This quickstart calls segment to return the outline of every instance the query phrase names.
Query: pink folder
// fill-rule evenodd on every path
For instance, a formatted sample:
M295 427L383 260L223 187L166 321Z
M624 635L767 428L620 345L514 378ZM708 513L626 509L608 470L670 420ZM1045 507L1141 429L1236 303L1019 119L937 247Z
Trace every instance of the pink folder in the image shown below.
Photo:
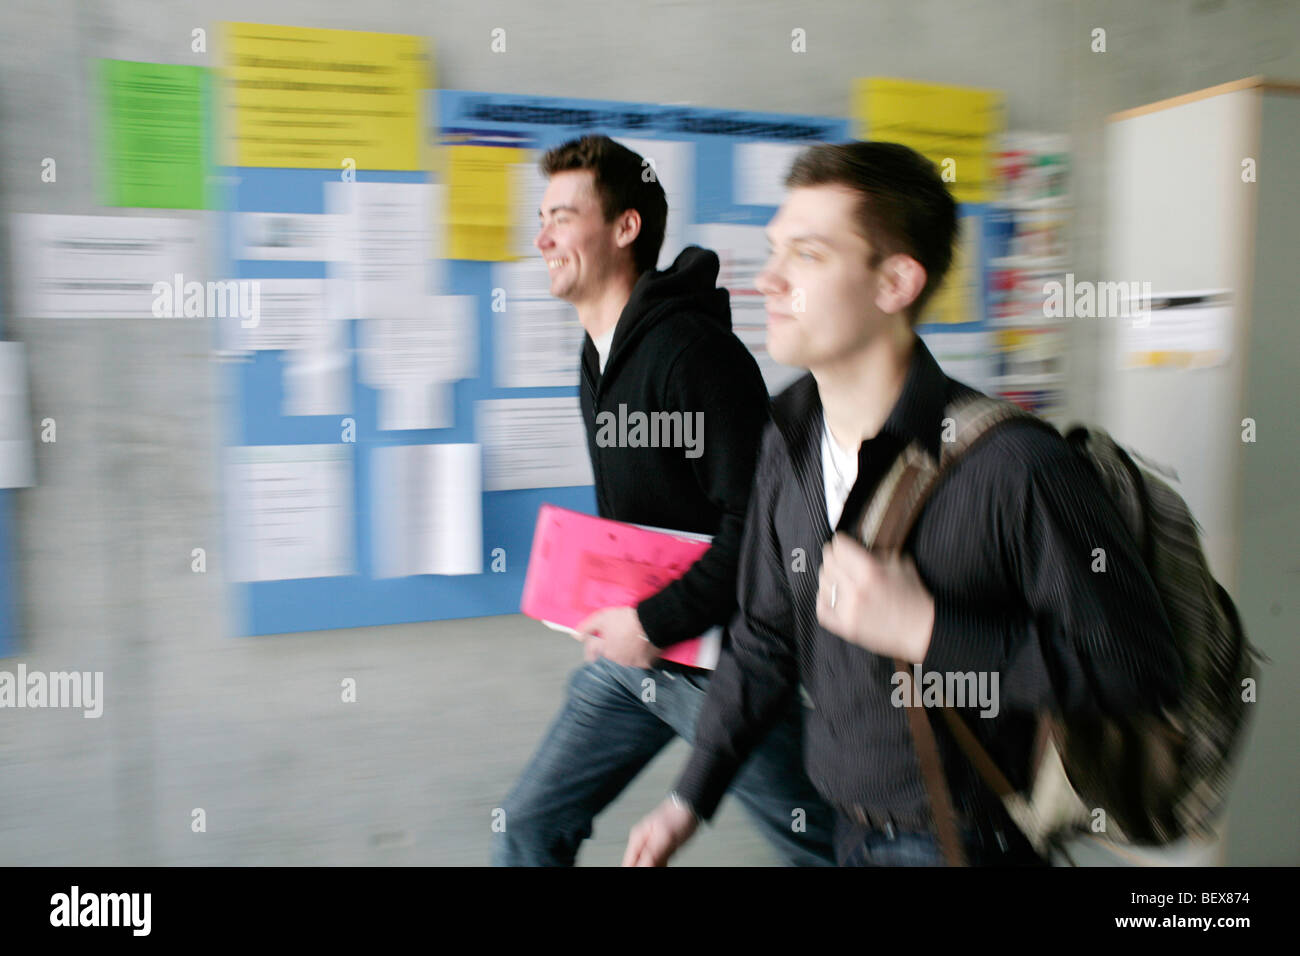
M589 614L606 607L633 606L681 576L711 546L709 536L647 528L604 519L545 504L540 507L521 603L521 612L552 627L577 634L575 629ZM714 669L721 649L721 627L716 627L696 638L673 645L660 653L664 659L691 666Z

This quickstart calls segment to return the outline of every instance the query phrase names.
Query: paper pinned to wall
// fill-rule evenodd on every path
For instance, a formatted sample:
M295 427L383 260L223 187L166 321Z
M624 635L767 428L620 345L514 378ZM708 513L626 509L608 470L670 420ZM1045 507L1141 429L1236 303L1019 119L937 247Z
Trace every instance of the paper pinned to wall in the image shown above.
M227 165L243 166L342 170L347 159L355 170L416 170L421 168L421 93L433 78L424 38L417 36L246 23L225 23L223 41L226 57L223 79L229 91Z
M447 194L448 245L446 255L452 259L500 261L514 258L514 225L517 215L514 193L516 178L514 167L518 164L521 150L515 147L474 145L453 145L447 147L448 165Z
M506 311L496 314L496 385L508 388L537 387L569 387L578 383L580 356L585 333L571 306L564 302L540 300L512 300Z
M283 580L340 576L354 574L352 482L352 451L347 444L243 446L227 449L227 507L230 520L230 580L244 582Z
M943 282L934 293L918 323L960 324L977 321L981 318L980 297L983 278L981 251L981 219L977 215L960 216L958 237L954 245L952 262Z
M476 425L484 453L484 486L487 491L548 487L591 486L594 482L578 398L550 398L486 400L476 403Z
M525 160L514 163L511 170L515 211L514 216L513 250L516 257L535 257L539 253L534 243L539 231L539 213L543 196L549 181L540 171L537 164L538 156L534 151L525 151Z
M994 349L992 335L987 332L931 332L920 335L934 358L946 375L981 391L987 390L994 375Z
M322 317L318 327L319 337L308 343L306 347L286 352L282 369L284 392L282 413L287 416L324 415L342 415L352 410L351 357L347 339L347 325Z
M446 238L447 234L447 201L448 193L446 185L441 183L427 184L427 193L429 204L429 256L433 263L434 276L431 283L431 291L435 293L445 293L446 267L442 261L448 258Z
M355 286L350 279L336 275L331 275L325 281L324 289L326 318L336 321L360 319L356 301Z
M366 319L358 329L359 377L363 383L379 389L413 383L446 382L476 376L478 357L475 315L477 296L427 296L420 315L404 319Z
M381 389L377 392L377 428L383 431L452 428L455 423L452 384L444 382L426 383L408 383Z
M207 183L210 159L207 131L208 69L204 67L115 60L99 60L99 76L102 100L103 168L101 183L104 205L113 206L207 209Z
M997 184L993 154L1005 124L1005 95L1002 91L927 83L886 77L856 79L852 96L857 138L902 143L933 161L957 202L985 202L996 198Z
M2 341L0 345L0 488L30 487L35 484L34 455L25 350L22 342Z
M187 282L204 277L200 219L13 214L10 219L17 313L26 318L101 318L122 319L155 318L156 284L171 285L178 274Z
M695 225L693 232L693 241L716 252L721 263L717 285L729 290L733 331L755 358L770 394L775 394L804 374L804 370L782 365L774 360L767 351L766 338L767 317L763 297L755 287L758 274L768 259L767 242L762 226L709 223Z
M515 262L497 264L493 270L493 280L494 286L505 290L507 307L516 300L539 300L558 301L550 294L551 282L550 273L542 256L535 255ZM576 322L576 313L571 305L564 303L573 313Z
M328 320L324 298L326 279L263 279L249 281L257 291L257 321L234 318L223 320L222 327L225 331L229 348L237 350L328 350L327 326Z
M695 143L666 140L612 137L618 142L642 156L646 164L643 176L653 172L664 189L667 198L668 214L665 236L657 266L660 270L668 267L688 243L688 224L693 221L695 214Z
M780 206L785 194L784 181L796 157L809 144L801 143L797 144L757 142L753 143L738 143L733 148L733 181L734 203L744 205Z
M437 192L430 184L329 182L324 187L324 200L327 213L337 217L339 227L330 272L331 277L353 284L355 307L360 317L375 319L404 319L420 316L431 284L434 288L442 286L442 259L430 259Z
M307 261L330 261L343 252L339 236L341 225L337 216L318 214L243 212L234 216L234 258L244 260Z
M1119 342L1122 368L1166 368L1199 369L1225 364L1232 353L1233 316L1230 290L1193 291L1151 295L1148 309L1133 308L1139 315L1120 318Z
M499 387L571 387L578 381L580 352L585 334L572 305L549 295L550 281L549 273L541 257L534 256L514 263L502 263L495 266L494 285L505 292L504 311L494 312L496 355L495 381Z
M372 566L375 579L423 574L462 575L483 573L481 448L474 444L395 445L376 449L371 454L372 480Z
M378 427L382 430L445 428L455 425L451 382L477 376L478 355L475 296L427 296L423 315L414 319L363 320L358 331L358 379L378 391Z

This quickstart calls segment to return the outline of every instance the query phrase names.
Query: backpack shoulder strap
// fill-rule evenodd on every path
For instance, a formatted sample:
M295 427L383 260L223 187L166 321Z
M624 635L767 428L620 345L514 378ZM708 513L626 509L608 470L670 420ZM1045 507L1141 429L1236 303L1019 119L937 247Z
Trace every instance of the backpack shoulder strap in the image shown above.
M1050 428L1049 424L1009 402L994 399L979 393L972 393L955 401L946 408L942 425L940 459L937 463L915 441L906 448L879 484L860 521L859 537L867 547L885 551L899 551L906 540L932 492L942 478L977 444L1002 423L1014 420L1029 420Z
M936 463L915 441L907 447L881 481L859 523L859 538L870 549L899 552L935 487L946 473L998 424L1015 419L1036 418L1011 403L974 393L957 400L945 409L940 461ZM928 800L935 820L937 842L949 866L964 866L966 862L958 830L956 813L943 770L934 732L924 711L907 707L910 728ZM1010 786L969 730L964 735L954 726L959 745L999 795ZM894 658L895 671L908 673L907 662ZM951 721L961 719L954 713L944 715Z

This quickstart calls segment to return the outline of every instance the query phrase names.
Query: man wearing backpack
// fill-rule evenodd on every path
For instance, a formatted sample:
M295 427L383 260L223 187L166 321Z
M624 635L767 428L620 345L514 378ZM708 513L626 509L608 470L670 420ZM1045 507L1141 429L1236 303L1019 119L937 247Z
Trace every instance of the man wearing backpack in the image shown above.
M802 684L812 701L805 719L805 765L816 788L836 809L836 856L841 865L1032 864L1043 862L934 712L938 704L952 707L1017 790L1028 780L1038 712L1122 716L1157 710L1179 695L1181 665L1158 594L1126 527L1089 467L1052 429L1016 417L983 434L930 492L914 524L879 511L903 496L877 494L882 484L898 489L900 461L939 461L955 437L951 411L979 394L945 376L912 327L951 263L956 207L932 164L908 148L885 142L814 146L799 156L787 180L788 196L768 228L772 253L756 284L766 301L768 350L779 361L811 371L777 397L762 444L740 557L738 614L696 728L694 751L673 795L632 831L624 863L660 866L716 809L732 777ZM902 554L870 552L856 540L860 527L891 525L902 531ZM976 702L960 690L992 691Z

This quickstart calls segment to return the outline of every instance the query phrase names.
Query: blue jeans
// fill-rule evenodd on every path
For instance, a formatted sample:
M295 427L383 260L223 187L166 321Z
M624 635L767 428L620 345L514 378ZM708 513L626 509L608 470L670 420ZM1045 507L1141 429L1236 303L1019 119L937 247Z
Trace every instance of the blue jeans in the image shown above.
M840 866L948 866L934 836L928 832L887 831L864 826L836 811L834 828L837 857ZM1001 828L966 829L961 832L967 866L1046 866L1046 862L1039 858L1023 835L1012 826Z
M567 699L521 777L504 802L504 830L493 834L492 862L498 866L572 866L581 843L591 835L594 817L618 796L635 777L676 735L693 742L695 724L708 688L709 675L624 667L602 658L576 669L570 678ZM833 813L816 792L802 769L801 708L796 701L791 712L752 753L730 788L780 855L790 865L834 865Z

